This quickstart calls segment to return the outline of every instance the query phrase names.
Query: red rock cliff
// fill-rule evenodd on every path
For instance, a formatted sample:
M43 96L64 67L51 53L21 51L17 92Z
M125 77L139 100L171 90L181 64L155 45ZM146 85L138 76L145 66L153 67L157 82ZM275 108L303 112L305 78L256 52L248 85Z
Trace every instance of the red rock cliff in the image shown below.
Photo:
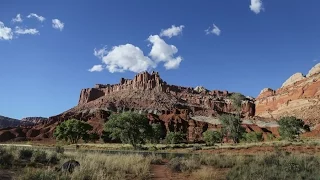
M275 91L267 88L261 91L260 95L256 99L256 116L271 118L277 119L283 116L295 116L304 120L312 124L316 124L320 122L320 63L312 68L306 76L303 76L300 72L293 75L284 83L282 87Z

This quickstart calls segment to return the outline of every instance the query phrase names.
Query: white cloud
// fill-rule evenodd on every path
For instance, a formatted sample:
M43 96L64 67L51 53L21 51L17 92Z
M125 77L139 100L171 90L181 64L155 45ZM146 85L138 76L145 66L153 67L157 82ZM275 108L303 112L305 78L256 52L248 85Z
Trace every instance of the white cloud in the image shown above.
M178 49L173 45L169 45L162 39L157 35L150 35L148 39L151 44L152 42L152 48L150 54L149 52L149 56L153 59L158 63L161 62L165 62L164 66L165 66L166 69L174 69L178 68L182 60L182 58L181 56L175 57L174 56L178 51Z
M64 23L58 19L53 19L52 22L52 27L55 29L60 29L58 30L62 31L64 27Z
M160 33L160 36L165 36L169 38L174 37L172 36L177 36L182 33L182 31L185 26L183 25L178 26L178 27L174 25L172 25L171 28L166 29L164 30L162 29Z
M45 17L38 15L34 13L30 13L27 17L28 18L32 18L33 17L40 21L41 22L43 22L45 19Z
M101 72L103 70L103 66L101 65L95 65L90 69L87 71L94 72Z
M15 18L12 19L12 22L15 23L19 22L23 22L22 17L21 19L21 14L17 14Z
M98 50L96 48L94 51L94 55L101 59L104 64L105 64L107 69L112 73L117 72L131 71L136 73L148 70L148 69L157 67L156 66L156 65L149 57L145 56L143 52L140 48L135 46L131 44L126 44L124 45L114 46L111 51L107 51L106 47Z
M0 40L9 40L13 39L13 33L11 28L5 26L3 22L0 21Z
M251 0L251 3L249 7L250 7L251 11L252 11L257 14L259 14L263 9L263 4L262 0Z
M207 35L212 34L216 34L214 35L220 36L221 32L222 31L218 28L220 27L217 27L214 23L212 27L213 28L209 27L209 28L205 30L205 32Z
M33 28L34 29L23 29L19 27L16 27L15 29L15 33L18 34L28 34L35 35L39 34L39 31L38 30Z

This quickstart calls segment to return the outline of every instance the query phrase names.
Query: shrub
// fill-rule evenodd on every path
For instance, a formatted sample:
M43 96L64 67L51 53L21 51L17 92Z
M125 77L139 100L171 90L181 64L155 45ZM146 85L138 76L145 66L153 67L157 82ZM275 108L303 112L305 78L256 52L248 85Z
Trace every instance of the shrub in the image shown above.
M7 152L6 150L0 147L0 166L6 168L7 168L11 167L13 162L14 158L12 154Z
M171 170L175 172L184 172L188 171L190 172L199 168L200 166L199 160L197 160L193 157L189 158L188 159L179 157L175 157L169 161L168 165Z
M47 153L45 151L41 151L37 150L36 152L35 150L33 157L32 156L32 161L38 163L46 163L48 162L47 157Z
M30 160L33 154L33 150L29 149L21 149L19 152L19 159L26 160Z
M48 162L51 164L58 164L58 163L60 160L57 155L57 153L51 153L48 159Z
M260 132L248 132L250 133L245 133L243 138L245 138L243 139L247 142L259 142L263 141L263 134Z
M204 132L203 135L204 140L206 143L206 145L212 146L216 143L217 143L221 142L221 138L222 136L220 132L216 131L214 131L208 130Z
M184 134L180 132L169 132L168 134L167 132L166 139L166 143L169 144L177 144L182 143L185 139L185 134Z
M55 151L60 154L63 154L64 152L64 147L60 146L56 146Z

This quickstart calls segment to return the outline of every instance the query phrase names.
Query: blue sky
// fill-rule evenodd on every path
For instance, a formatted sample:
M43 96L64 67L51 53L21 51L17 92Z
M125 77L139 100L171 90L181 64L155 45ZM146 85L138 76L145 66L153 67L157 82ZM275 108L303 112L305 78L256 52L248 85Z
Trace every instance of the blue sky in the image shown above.
M18 119L28 116L50 116L58 114L76 105L82 88L92 87L97 83L118 83L121 77L132 78L136 72L146 69L159 71L162 78L171 84L194 87L201 85L211 90L216 89L234 91L256 97L263 88L268 87L276 89L295 72L307 73L320 59L319 45L320 41L320 1L316 0L252 0L231 0L227 1L215 0L201 0L197 1L171 0L154 1L146 0L116 0L68 1L2 0L0 6L0 114ZM95 70L104 69L100 72L88 72L96 64ZM19 13L22 21L17 17Z

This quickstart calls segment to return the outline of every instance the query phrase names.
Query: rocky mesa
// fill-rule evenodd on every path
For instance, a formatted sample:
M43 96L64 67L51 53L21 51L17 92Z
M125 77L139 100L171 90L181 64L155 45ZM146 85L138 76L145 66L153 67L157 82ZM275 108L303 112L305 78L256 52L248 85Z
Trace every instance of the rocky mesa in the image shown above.
M101 134L104 124L111 112L134 111L148 114L150 121L154 122L161 123L166 131L182 131L187 134L188 141L194 142L202 140L202 133L208 129L212 129L219 128L220 123L216 116L223 113L230 113L234 112L229 98L232 93L225 91L214 90L210 91L202 87L183 87L169 84L161 79L159 73L155 72L150 73L144 72L136 75L133 79L126 79L122 78L118 84L98 84L94 87L81 90L79 101L78 105L71 109L63 113L48 119L33 127L18 130L13 128L0 131L0 140L14 140L20 137L25 137L32 140L40 140L46 138L51 138L55 127L60 123L68 119L73 118L86 121L93 125L95 131ZM255 115L255 108L254 99L248 97L242 104L242 117L250 119ZM251 122L244 124L248 131L260 131L266 133L273 133L265 127L261 128Z

